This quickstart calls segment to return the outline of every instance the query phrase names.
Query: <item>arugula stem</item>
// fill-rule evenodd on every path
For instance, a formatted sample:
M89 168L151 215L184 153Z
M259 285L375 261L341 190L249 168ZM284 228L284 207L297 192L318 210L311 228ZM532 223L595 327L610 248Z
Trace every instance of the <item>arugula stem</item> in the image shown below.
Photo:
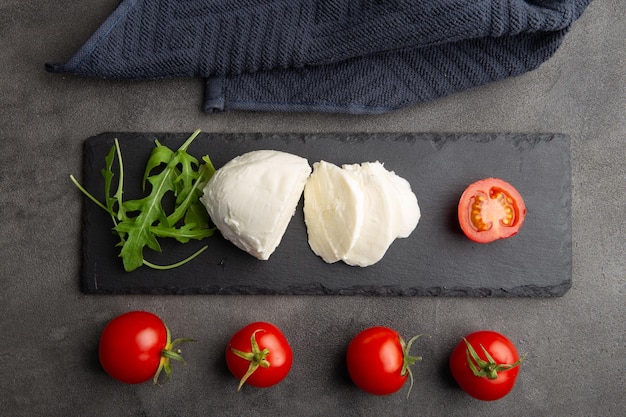
M153 226L149 228L151 233L158 237L166 237L178 239L185 239L189 240L191 239L195 239L199 240L203 238L212 236L217 228L210 228L195 230L187 232L181 230L176 228L164 228L157 226Z
M120 147L119 142L117 138L115 138L115 146L118 159L119 172L119 176L118 187L114 196L117 201L118 205L118 211L117 216L118 220L123 221L126 217L126 213L124 209L122 196L123 196L124 173L122 156Z
M201 130L199 129L195 131L194 131L192 135L183 143L179 149L179 150L186 151L186 150L193 140L200 134Z
M110 211L108 207L107 207L99 201L83 187L73 175L70 175L70 179L81 192L97 205L106 211L110 213Z
M166 270L173 269L182 265L192 260L198 256L203 252L208 249L208 246L205 246L200 249L190 256L176 263L169 265L161 266L163 265L157 265L150 262L144 259L143 264L151 268L158 270Z

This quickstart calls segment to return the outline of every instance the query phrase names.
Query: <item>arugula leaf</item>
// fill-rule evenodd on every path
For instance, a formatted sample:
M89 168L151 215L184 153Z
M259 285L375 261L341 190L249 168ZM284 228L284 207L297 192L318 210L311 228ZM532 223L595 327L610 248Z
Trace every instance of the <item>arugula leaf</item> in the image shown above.
M201 130L196 130L175 152L155 140L155 145L147 162L142 181L142 189L146 194L143 198L131 200L123 200L124 169L121 151L117 140L105 158L105 168L101 171L105 181L105 203L101 203L91 194L71 175L70 178L83 194L111 215L114 224L113 229L119 237L120 254L126 271L132 271L144 265L157 269L167 269L179 266L191 260L205 250L206 246L182 261L168 266L159 266L147 261L143 257L143 251L146 246L154 251L161 252L161 247L157 238L173 238L182 243L188 243L191 239L198 240L214 235L215 227L210 227L210 220L206 210L199 200L204 187L215 172L215 168L207 155L202 158L202 163L187 153L187 148L199 134ZM113 166L116 156L118 161L119 178L116 192L111 196L114 175ZM175 203L171 212L167 212L163 202L172 192L175 197Z

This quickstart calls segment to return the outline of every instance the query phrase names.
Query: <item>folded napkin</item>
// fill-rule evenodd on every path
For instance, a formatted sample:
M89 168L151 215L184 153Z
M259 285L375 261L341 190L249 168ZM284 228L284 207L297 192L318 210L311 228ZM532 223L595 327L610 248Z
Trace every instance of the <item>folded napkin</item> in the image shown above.
M436 98L535 69L555 52L572 24L592 0L224 0L123 0L102 25L67 62L46 64L47 71L97 77L128 79L145 79L169 77L203 77L206 81L204 109L208 112L236 109L273 111L318 111L352 113L380 113Z

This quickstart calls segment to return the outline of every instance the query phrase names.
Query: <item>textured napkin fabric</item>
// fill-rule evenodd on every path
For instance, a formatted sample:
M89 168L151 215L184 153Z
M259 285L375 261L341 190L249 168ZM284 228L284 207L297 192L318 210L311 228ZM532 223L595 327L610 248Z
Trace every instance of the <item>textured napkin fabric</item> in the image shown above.
M89 76L128 79L144 79L168 77L202 77L206 79L205 110L211 112L232 109L275 111L318 111L352 113L380 113L436 98L535 69L556 51L566 32L592 0L223 0L123 0L112 14L66 64L46 64L47 71Z

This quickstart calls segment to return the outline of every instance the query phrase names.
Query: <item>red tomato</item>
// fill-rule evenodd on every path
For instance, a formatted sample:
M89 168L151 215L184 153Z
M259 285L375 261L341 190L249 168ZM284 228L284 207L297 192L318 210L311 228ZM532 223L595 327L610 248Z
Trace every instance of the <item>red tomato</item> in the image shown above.
M166 374L168 380L171 375L171 369L170 358L183 362L180 352L172 350L180 343L193 340L191 339L177 339L171 342L169 330L160 318L152 313L141 311L130 311L115 318L108 323L102 332L99 344L99 357L102 367L111 377L125 383L133 384L142 383L152 378L156 385L162 369Z
M471 396L484 401L491 401L499 399L507 395L513 389L519 370L519 366L524 358L520 358L515 346L506 336L493 331L483 330L469 334L458 344L451 354L449 363L452 375L462 389Z
M347 368L352 381L360 388L366 392L377 395L386 395L398 391L405 383L408 377L412 378L407 398L413 384L413 378L410 366L421 359L421 357L410 356L409 351L413 342L421 335L414 336L407 344L401 336L394 330L386 327L376 326L364 330L355 336L350 343L347 350Z
M479 243L488 243L499 239L511 237L518 233L524 221L526 210L525 204L519 192L510 184L500 179L494 178L486 178L473 183L467 187L460 199L458 206L458 217L461 228L468 238Z
M233 335L226 349L226 359L227 365L232 374L240 380L238 391L245 383L258 387L271 387L284 379L291 369L293 357L291 348L285 336L275 325L265 322L253 322L241 329Z

